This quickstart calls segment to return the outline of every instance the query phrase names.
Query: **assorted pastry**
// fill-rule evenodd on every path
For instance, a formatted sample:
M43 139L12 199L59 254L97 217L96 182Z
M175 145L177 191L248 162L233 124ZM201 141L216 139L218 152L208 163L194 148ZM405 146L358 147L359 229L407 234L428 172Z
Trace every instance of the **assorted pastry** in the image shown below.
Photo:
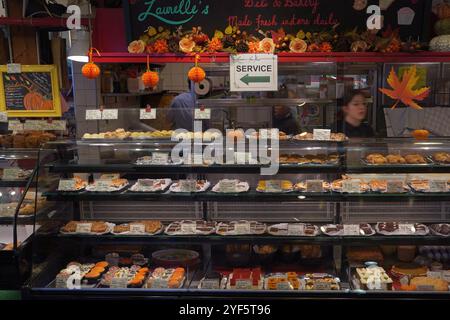
M321 226L320 229L325 235L332 236L371 236L377 233L370 224L364 223L355 224L354 225L348 224L329 224Z
M281 223L272 225L267 228L267 232L272 235L279 236L316 236L320 234L320 230L318 226L312 224L300 223Z
M356 281L359 285L360 289L367 290L391 290L393 282L392 278L387 274L384 268L378 266L376 264L363 268L356 268Z
M296 272L287 272L285 273L274 273L265 275L264 280L264 290L300 290L300 280Z
M87 234L100 235L109 233L114 229L114 224L102 221L89 221L86 220L82 221L70 221L60 229L60 232L64 234Z
M295 184L294 187L295 191L302 192L326 192L330 191L331 187L330 183L329 183L325 181L320 181L317 183L315 182L319 180L309 180L305 181L302 181Z
M178 221L170 223L165 229L165 233L169 235L206 235L213 234L216 230L216 222L212 221L196 220L198 221L188 220L181 220L183 221Z
M99 179L97 180L93 183L86 186L86 191L91 192L115 192L120 191L127 187L128 185L128 179L114 178L112 179Z
M250 187L249 188L249 183L245 181L241 181L237 179L221 179L212 189L212 191L218 193L240 193L249 191Z
M234 235L260 235L266 233L266 224L259 222L255 221L239 220L240 221L222 222L218 223L216 229L216 233L223 236Z
M146 282L145 285L146 288L159 289L168 289L166 288L174 289L182 287L186 278L185 269L180 267L167 269L160 267L158 267L151 273Z
M305 140L312 141L317 139L314 139L314 135L313 133L303 132L293 137L294 140ZM344 141L348 140L348 136L347 138L344 133L332 133L331 132L329 141L343 142Z
M264 286L264 281L263 274L260 268L254 268L250 269L242 268L235 268L229 275L227 281L227 286L226 284L227 289L244 290L262 290Z
M181 158L179 162L173 162L169 155L165 156L158 156L155 154L151 156L146 156L140 157L134 162L138 165L176 165L181 164L183 163Z
M436 180L432 181L425 179L413 179L409 181L409 186L416 192L449 192L450 190L450 181L440 180Z
M12 134L0 135L0 146L4 148L39 148L46 143L51 141L55 141L57 136L52 133L43 131L23 131L25 132L16 133Z
M450 164L450 153L446 152L437 152L432 155L432 157L433 161L437 163L444 164Z
M99 285L100 287L119 288L139 288L143 286L149 272L149 268L136 265L132 265L128 267L111 266L101 279ZM99 278L95 279L98 280Z
M334 276L324 273L309 273L300 278L300 290L340 290L340 279Z
M28 178L31 174L33 170L26 170L19 168L0 168L0 180L5 180L3 179L10 180L23 180ZM5 174L6 170L12 170L13 172L10 171L9 173Z
M299 165L312 164L316 164L320 165L327 164L339 164L339 154L328 154L330 155L322 154L313 155L309 154L305 155L291 154L283 154L279 156L279 164L295 164Z
M384 155L380 153L373 153L367 155L364 160L365 163L373 165L399 164L403 165L408 164L427 164L429 163L423 155L419 154L410 154L403 156L399 154L392 154Z
M291 181L285 180L260 180L256 189L256 191L261 192L274 193L291 192L294 190L294 186Z
M171 137L174 132L173 130L155 130L157 131L141 132L131 132L129 136L133 139L144 139L167 138L171 138Z
M164 191L171 185L172 181L171 179L138 179L136 183L131 186L128 190L128 191L135 192L162 192Z
M47 207L47 201L45 197L38 196L38 197L35 202L34 198L29 199L25 199L25 200L22 204L19 210L19 216L30 216L35 214L35 212L37 213Z
M372 179L374 180L370 180L369 185L371 191L374 192L379 192L384 193L388 192L403 193L407 192L410 190L409 186L404 182L406 181L400 181L400 185L398 187L396 181L392 181L391 183L391 187L389 189L389 182L386 180L382 180Z
M450 235L450 224L444 223L440 223L438 224L433 224L429 226L430 231L435 235L443 236L445 237L449 237Z
M169 189L171 192L178 193L200 192L205 192L210 186L210 182L206 180L180 180L175 182L171 185Z
M58 187L58 191L80 191L86 188L88 184L88 182L80 177L78 176L74 176L73 179L60 180L59 186ZM65 180L66 181L68 182L66 184ZM62 181L64 181L65 182L60 182Z
M331 187L332 191L341 193L344 192L349 192L362 193L369 192L370 190L370 185L367 183L361 180L357 179L351 179L344 177L341 179L334 180L331 184Z
M114 226L112 232L115 235L154 235L160 233L164 227L160 221L152 220L143 220L141 221L137 221L128 223L120 224Z

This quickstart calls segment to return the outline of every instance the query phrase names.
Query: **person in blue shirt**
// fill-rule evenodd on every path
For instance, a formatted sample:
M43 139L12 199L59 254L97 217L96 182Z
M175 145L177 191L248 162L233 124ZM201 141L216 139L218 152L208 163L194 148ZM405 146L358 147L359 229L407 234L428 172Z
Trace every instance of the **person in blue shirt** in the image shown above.
M185 92L178 95L173 99L168 112L167 116L168 120L172 122L172 129L185 129L189 131L193 131L194 110L196 103L196 96L192 89L191 81L188 81L189 85L189 92Z

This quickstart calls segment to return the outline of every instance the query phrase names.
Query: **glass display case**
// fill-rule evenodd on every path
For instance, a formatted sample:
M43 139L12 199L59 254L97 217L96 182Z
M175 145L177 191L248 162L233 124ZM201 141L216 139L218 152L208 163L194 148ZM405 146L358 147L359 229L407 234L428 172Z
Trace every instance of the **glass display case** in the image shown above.
M23 290L28 298L80 296L89 297L173 296L190 297L226 296L286 298L368 298L373 297L408 298L448 298L450 214L449 199L449 141L443 139L415 140L405 139L372 139L341 141L302 141L287 139L279 143L278 174L269 176L261 175L264 159L257 157L253 163L196 163L194 154L177 163L169 154L176 143L167 139L132 141L81 141L69 147L69 152L56 155L54 150L41 150L38 191L54 209L50 215L36 215L36 224L41 226L35 235L33 275ZM204 151L208 144L202 142L200 149Z
M30 275L31 269L31 250L30 241L36 227L34 219L35 215L36 175L36 167L38 159L38 149L2 149L0 152L1 179L0 177L0 268L2 276L0 280L0 288L5 289L18 289L25 280Z

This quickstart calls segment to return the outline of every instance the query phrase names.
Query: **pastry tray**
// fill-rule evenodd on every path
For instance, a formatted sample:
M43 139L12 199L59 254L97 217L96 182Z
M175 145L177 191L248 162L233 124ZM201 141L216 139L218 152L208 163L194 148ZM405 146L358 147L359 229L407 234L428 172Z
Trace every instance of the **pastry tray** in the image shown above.
M107 230L104 232L99 233L91 232L81 233L83 232L65 232L60 229L60 231L59 232L64 235L103 235L111 233L115 225L115 224L107 222L104 223L107 225ZM88 222L87 222L85 223L90 223Z
M435 230L433 226L436 225L442 225L440 224L432 224L434 225L430 225L429 228L430 232L434 235L440 236L443 237L450 237L450 234L445 235L445 234L440 233L436 231ZM446 224L449 225L450 227L450 224Z
M194 191L180 191L176 185L178 182L179 181L175 181L169 188L170 192L177 193L197 193L206 192L210 186L210 182L208 181L206 181L204 185L201 189Z
M85 188L86 192L99 193L114 193L122 191L128 187L129 185L129 183L128 183L118 188L117 188L114 190L109 191L107 190L98 190L92 189L94 190L89 190L89 186L88 186Z
M277 224L271 225L267 227L267 231L270 235L287 237L294 236L314 237L319 235L320 233L320 229L317 225L313 225L315 230L314 234L306 234L304 231L304 227L308 224L302 223L281 223ZM288 225L303 225L303 230L302 234L296 235L289 235L288 232ZM286 228L283 228L283 232L275 232L271 231L271 228L276 227L278 226L286 226Z
M162 233L165 228L162 224L160 229L153 233L143 232L145 233L133 233L130 231L128 231L120 233L115 233L113 228L110 233L116 236L154 236L159 234Z
M134 190L135 187L136 189L138 185L138 181L134 184L129 188L128 188L127 192L140 193L160 193L165 191L169 188L172 183L172 180L170 179L148 179L151 180L165 180L166 183L165 183L163 188L162 189L152 190Z
M429 234L430 232L429 228L425 225L423 224L419 224L425 226L425 231L417 231L413 233L408 234L402 233L398 230L392 232L384 231L379 230L378 223L375 225L375 229L377 233L386 236L425 236Z
M370 228L371 226L372 233L370 234L349 235L345 235L343 229L335 233L326 232L325 229L327 227L336 227L336 224L325 224L327 225L322 225L320 228L321 232L326 235L332 237L338 237L342 236L343 237L352 236L357 237L355 236L362 237L368 237L372 236L376 234L376 230L369 224Z

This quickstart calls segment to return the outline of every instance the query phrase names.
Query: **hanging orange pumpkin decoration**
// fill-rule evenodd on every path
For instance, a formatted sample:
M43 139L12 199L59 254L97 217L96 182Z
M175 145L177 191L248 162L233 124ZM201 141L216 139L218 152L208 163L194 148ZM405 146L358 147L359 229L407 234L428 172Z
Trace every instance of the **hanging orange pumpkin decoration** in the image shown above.
M83 75L84 76L89 79L93 79L97 78L100 74L100 69L92 60L93 53L94 49L100 56L100 54L97 49L93 48L90 48L89 53L89 62L84 65L81 70Z
M204 80L206 76L205 70L198 66L198 61L200 57L201 56L197 55L195 57L195 66L189 70L188 75L189 80L198 83Z
M152 88L156 87L159 81L159 77L158 73L150 70L149 57L147 54L147 71L143 74L141 78L145 86L148 87Z

